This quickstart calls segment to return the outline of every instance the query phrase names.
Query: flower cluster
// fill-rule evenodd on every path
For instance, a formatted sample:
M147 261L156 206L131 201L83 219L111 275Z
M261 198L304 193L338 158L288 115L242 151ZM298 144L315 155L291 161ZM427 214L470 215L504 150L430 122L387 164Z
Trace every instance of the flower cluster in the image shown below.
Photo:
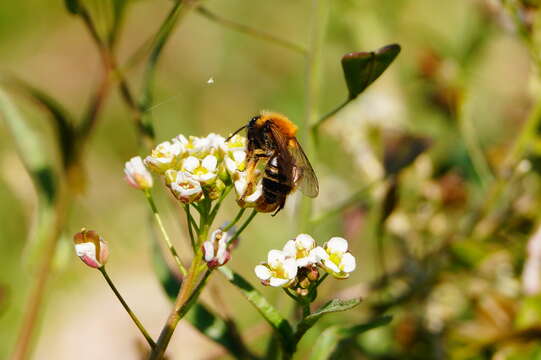
M334 237L322 246L317 246L315 241L310 235L300 234L293 240L289 240L281 250L271 250L268 254L267 262L256 266L254 272L264 285L296 288L299 294L306 295L308 290L319 277L318 268L321 268L336 278L345 280L356 267L355 259L348 250L348 241L339 237Z
M146 190L152 187L152 178L148 170L164 177L166 185L177 199L184 203L198 202L208 196L213 200L219 197L226 186L232 186L236 189L238 204L243 207L253 207L261 196L262 190L260 182L252 189L248 181L246 173L246 137L235 135L227 141L223 136L212 133L205 137L186 137L181 135L157 145L143 161L138 156L127 162L124 170L129 184L139 189Z

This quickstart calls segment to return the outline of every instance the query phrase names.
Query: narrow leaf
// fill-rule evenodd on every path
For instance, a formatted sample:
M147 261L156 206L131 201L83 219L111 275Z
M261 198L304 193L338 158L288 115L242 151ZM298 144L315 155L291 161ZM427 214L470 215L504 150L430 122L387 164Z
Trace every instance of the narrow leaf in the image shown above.
M219 269L229 282L237 287L245 297L258 311L274 329L280 337L280 339L289 350L293 351L295 344L293 334L293 330L289 322L279 314L277 310L268 302L266 298L241 276L225 266L219 267Z
M74 15L76 15L79 13L80 9L79 1L77 0L64 0L65 6L68 11L69 12Z
M62 157L64 168L66 168L73 163L75 154L75 132L73 126L73 119L69 113L64 109L62 105L53 98L44 92L20 79L13 78L8 81L13 84L18 88L22 90L29 98L40 106L41 106L50 114L57 137L58 146Z
M310 360L326 360L330 358L340 342L346 339L360 334L375 328L389 324L392 320L392 316L383 316L366 323L350 327L336 326L332 326L326 329L321 335L313 348Z
M381 76L398 55L401 49L398 44L393 44L384 47L374 52L355 52L344 55L342 59L342 65L346 83L349 91L349 101L355 98L361 93L380 76Z
M0 87L0 114L4 119L14 138L20 156L36 187L38 194L50 204L54 203L57 193L57 186L54 173L45 155L44 146L41 142L38 134L27 125L19 111L8 95Z
M202 304L196 302L184 318L203 334L212 340L226 348L231 354L246 355L250 354L244 345L233 323L223 319ZM168 265L156 240L152 242L153 252L153 266L162 287L169 299L174 302L179 291L182 282L180 276L174 273Z
M345 300L337 299L333 299L328 302L321 307L313 313L308 316L299 323L296 334L296 338L299 340L304 334L308 330L324 315L328 313L344 311L351 309L355 307L361 303L361 299L355 298L356 299Z

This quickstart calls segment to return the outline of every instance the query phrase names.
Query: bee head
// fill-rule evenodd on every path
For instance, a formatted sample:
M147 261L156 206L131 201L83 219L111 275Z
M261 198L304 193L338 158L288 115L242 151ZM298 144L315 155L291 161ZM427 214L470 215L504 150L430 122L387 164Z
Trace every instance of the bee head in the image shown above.
M257 121L261 118L261 115L256 115L258 116L254 116L250 121L249 120L248 127L252 127L252 128L256 126L257 125Z

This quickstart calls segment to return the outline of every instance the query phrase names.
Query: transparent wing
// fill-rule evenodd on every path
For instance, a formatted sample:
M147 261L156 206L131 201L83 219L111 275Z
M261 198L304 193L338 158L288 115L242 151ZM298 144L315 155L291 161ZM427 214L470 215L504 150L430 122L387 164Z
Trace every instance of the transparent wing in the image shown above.
M280 133L274 126L270 126L276 142L283 154L288 154L287 157L291 158L293 170L293 182L298 189L305 195L309 197L316 197L319 192L319 186L317 178L309 161L301 146L298 142L296 138L287 138Z

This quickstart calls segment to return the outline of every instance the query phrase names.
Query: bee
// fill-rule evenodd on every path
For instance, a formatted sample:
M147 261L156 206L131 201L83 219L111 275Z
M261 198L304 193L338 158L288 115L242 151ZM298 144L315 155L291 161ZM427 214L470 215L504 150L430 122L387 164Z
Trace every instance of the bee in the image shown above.
M243 129L247 128L247 156L246 171L249 189L254 189L259 179L258 169L263 167L262 178L262 199L256 206L256 210L262 212L274 212L273 217L284 207L287 196L298 188L305 196L316 197L319 192L318 180L308 159L296 138L297 126L283 115L271 112L263 112L250 120L248 124L235 131L228 140Z

